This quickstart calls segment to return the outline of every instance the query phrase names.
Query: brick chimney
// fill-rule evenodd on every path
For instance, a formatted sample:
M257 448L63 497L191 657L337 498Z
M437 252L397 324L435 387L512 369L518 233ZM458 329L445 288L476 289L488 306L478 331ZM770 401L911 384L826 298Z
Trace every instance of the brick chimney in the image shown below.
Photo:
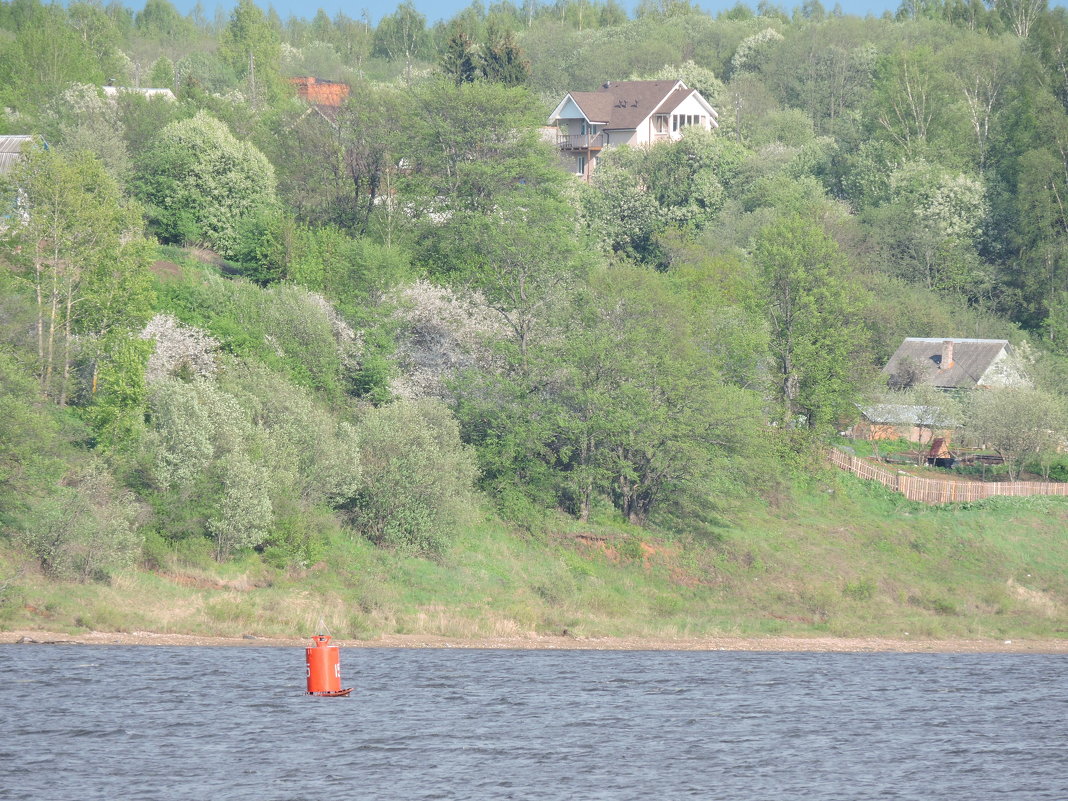
M948 370L954 366L953 354L954 348L953 340L947 340L949 339L943 341L940 363L940 370Z

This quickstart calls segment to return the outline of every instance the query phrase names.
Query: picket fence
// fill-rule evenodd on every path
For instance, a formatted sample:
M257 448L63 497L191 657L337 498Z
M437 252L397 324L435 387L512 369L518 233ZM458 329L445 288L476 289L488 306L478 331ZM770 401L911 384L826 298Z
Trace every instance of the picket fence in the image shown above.
M996 496L1018 496L1051 495L1068 496L1068 483L1052 482L991 482L957 481L921 478L901 472L892 472L870 461L847 453L837 448L830 448L828 452L831 460L836 466L861 478L875 481L892 490L899 492L910 500L930 504L958 503L979 500Z

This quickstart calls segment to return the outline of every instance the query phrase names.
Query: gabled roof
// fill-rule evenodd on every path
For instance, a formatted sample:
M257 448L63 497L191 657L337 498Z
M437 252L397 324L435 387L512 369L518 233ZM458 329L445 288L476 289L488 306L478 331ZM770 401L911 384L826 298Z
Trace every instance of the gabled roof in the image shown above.
M699 95L696 90L679 87L669 94L655 111L655 113L664 114L670 113L682 103L686 99L695 94Z
M915 366L919 383L931 384L938 387L968 389L976 388L985 374L1004 355L1012 352L1008 340L997 339L917 338L910 338L904 340L882 371L887 377L911 366ZM941 361L945 342L953 342L952 364L944 367Z
M612 117L613 106L616 99L607 93L597 92L572 92L568 94L589 122L605 124L609 123Z
M550 124L556 121L570 98L589 122L604 125L610 130L625 130L634 129L654 113L668 114L691 96L696 95L713 118L718 115L696 90L688 89L681 80L660 81L629 81L607 82L594 92L569 92L553 112L549 119Z
M936 410L926 406L885 403L866 406L856 405L864 418L873 424L886 425L906 425L952 427L957 424L953 421L941 418Z
M29 135L8 135L4 136L0 136L0 174L7 174L21 157L23 152L23 148L28 145L33 141L33 137Z

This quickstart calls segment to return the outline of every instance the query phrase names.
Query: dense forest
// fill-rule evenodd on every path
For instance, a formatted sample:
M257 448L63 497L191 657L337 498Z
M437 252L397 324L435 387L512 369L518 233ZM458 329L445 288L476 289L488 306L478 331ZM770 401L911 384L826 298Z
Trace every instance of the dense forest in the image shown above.
M894 16L854 18L810 0L792 11L763 2L710 15L684 2L645 0L631 16L612 0L475 4L433 26L409 1L375 24L343 15L285 19L244 0L229 15L181 14L166 0L149 0L141 11L113 3L0 3L0 134L34 137L5 176L0 279L0 525L4 544L58 580L97 581L134 562L151 568L172 554L221 561L252 554L280 570L314 564L326 542L351 538L433 560L487 515L535 534L565 518L709 538L738 509L787 492L820 462L820 447L856 417L857 402L889 392L878 372L905 336L1005 338L1015 345L1034 386L1002 399L1013 422L1045 433L1047 475L1064 433L1068 376L1068 14L1039 0L906 0ZM588 185L566 172L539 130L564 93L620 79L682 78L719 110L719 127L651 148L607 150ZM298 99L291 76L343 82L351 89L343 105L323 112ZM175 97L104 93L104 86L168 88Z

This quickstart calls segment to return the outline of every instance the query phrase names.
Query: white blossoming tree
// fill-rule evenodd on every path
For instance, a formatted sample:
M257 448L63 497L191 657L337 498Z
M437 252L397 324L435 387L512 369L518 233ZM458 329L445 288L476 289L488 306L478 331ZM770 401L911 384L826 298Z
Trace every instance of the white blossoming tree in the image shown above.
M253 144L235 139L225 124L202 111L193 118L171 123L160 132L144 162L143 174L138 184L138 190L162 236L170 241L203 243L215 248L225 256L231 256L237 243L242 219L276 205L276 181L273 166Z

